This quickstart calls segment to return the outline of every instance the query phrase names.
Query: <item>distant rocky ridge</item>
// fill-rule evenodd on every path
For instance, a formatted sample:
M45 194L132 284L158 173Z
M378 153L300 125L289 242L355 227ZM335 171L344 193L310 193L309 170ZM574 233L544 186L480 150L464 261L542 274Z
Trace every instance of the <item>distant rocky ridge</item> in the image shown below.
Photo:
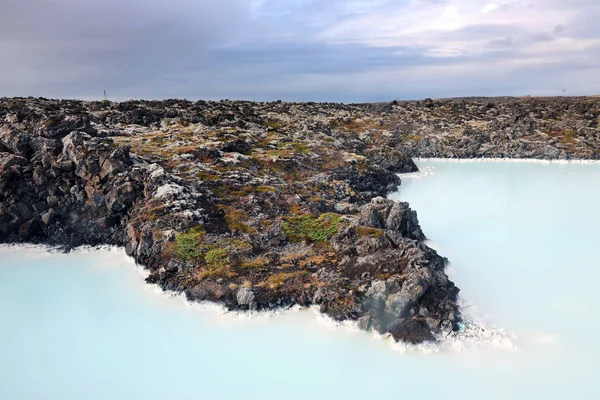
M430 100L401 103L397 109L397 131L404 134L407 140L396 148L414 157L435 158L520 158L550 160L589 159L600 160L600 97L569 97L527 98L474 98Z
M598 100L583 99L545 100L532 99L496 102L458 100L354 105L309 103L191 102L182 100L110 102L29 99L0 99L0 241L43 243L70 248L80 245L112 244L125 247L128 253L151 271L147 280L171 291L184 292L190 300L218 302L233 310L260 310L319 304L322 312L337 320L356 319L361 327L391 334L397 339L418 343L459 329L460 311L456 303L458 290L443 271L447 261L426 245L416 214L408 205L383 198L401 183L396 173L417 171L409 156L473 157L478 155L553 158L598 158Z

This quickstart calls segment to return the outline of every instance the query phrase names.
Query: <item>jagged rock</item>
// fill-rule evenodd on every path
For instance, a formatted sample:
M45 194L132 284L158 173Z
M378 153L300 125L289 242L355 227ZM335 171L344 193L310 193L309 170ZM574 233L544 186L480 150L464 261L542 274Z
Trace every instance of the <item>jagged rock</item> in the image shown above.
M105 203L108 209L113 212L123 212L128 208L135 202L136 198L136 193L135 188L133 184L129 182L127 182L114 186L112 190L108 192L106 196Z
M403 202L397 203L392 201L386 200L381 197L377 197L372 200L370 204L361 209L359 223L366 226L398 232L403 236L416 240L424 240L425 237L419 225L416 212L410 209L407 203Z
M238 291L236 295L236 299L237 303L241 306L247 306L251 309L255 308L256 305L254 300L255 298L254 292L251 289L243 287L238 290Z
M63 148L62 153L64 159L74 162L76 164L80 164L84 157L85 153L81 151L84 143L84 141L92 139L88 134L80 132L71 132L62 139Z
M435 339L427 323L421 319L403 319L394 324L390 329L390 332L396 341L402 341L415 344L427 341L434 341Z
M0 125L0 144L7 148L13 153L21 156L28 155L31 151L29 136L24 132L6 125Z
M410 317L410 309L416 304L417 304L427 288L424 282L421 281L413 275L403 283L402 288L399 292L389 296L386 302L386 312L391 314L399 318L403 318Z
M0 171L3 173L10 170L11 167L16 166L22 166L28 163L27 159L23 157L3 152L0 152Z

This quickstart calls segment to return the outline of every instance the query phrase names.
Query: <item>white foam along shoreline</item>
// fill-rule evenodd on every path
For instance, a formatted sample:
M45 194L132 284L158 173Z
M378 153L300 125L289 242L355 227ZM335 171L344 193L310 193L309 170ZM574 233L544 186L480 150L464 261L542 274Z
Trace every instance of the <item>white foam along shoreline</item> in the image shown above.
M375 331L364 331L359 328L357 321L336 321L319 311L319 307L314 305L308 308L297 306L287 308L265 311L230 311L218 303L189 301L183 293L164 291L157 284L145 284L145 289L165 299L179 299L186 308L197 311L214 313L220 317L225 317L232 321L245 321L255 319L264 320L282 315L308 311L314 313L317 324L328 329L339 330L348 333L361 333L378 340L385 340L392 350L402 353L412 352L428 354L445 350L466 350L479 347L492 347L508 349L515 349L516 347L512 340L513 336L508 334L501 328L490 328L470 317L465 314L461 331L451 333L445 336L437 336L438 343L424 343L415 345L406 343L397 342L388 334L381 334ZM148 277L148 272L131 257L126 255L124 249L114 246L83 246L73 249L72 253L84 254L98 252L108 252L113 256L121 258L120 262L136 269L142 279ZM0 244L0 253L26 251L28 256L39 258L60 255L66 256L71 253L61 253L59 249L45 245L21 244Z

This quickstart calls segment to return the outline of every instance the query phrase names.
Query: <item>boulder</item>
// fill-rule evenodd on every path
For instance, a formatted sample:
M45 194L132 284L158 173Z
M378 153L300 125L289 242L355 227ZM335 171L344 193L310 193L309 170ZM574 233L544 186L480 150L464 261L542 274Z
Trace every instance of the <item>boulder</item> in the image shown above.
M20 130L15 129L7 125L2 125L0 128L0 144L9 149L13 153L18 155L25 156L30 154L32 150L30 144L30 137L24 132Z
M434 341L435 339L427 323L421 319L398 319L392 326L389 331L395 340L415 344L427 341Z
M120 184L116 184L112 189L106 196L105 201L106 206L110 211L119 213L124 211L128 209L134 203L136 199L136 193L135 188L133 184L129 182L127 182Z
M0 152L0 173L7 171L14 166L22 166L28 164L28 160L26 158L16 155L4 152Z
M237 303L241 306L247 306L251 308L251 309L255 307L256 306L254 293L251 289L244 287L242 287L237 291L236 298Z

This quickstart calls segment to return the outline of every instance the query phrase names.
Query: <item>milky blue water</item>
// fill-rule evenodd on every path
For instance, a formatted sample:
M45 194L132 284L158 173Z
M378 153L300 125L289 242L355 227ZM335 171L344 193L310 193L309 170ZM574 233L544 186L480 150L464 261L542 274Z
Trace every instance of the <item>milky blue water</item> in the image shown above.
M600 344L596 307L600 305L600 292L596 288L600 272L598 252L600 213L600 164L464 163L421 161L418 165L429 174L405 178L398 198L409 201L418 212L423 229L439 251L453 262L450 271L469 307L465 311L489 326L502 326L517 348L498 346L497 340L454 342L428 354L418 349L406 350L384 339L343 327L334 328L310 310L291 312L270 318L238 318L211 310L191 307L178 298L168 298L143 283L143 276L120 251L78 251L68 255L48 253L42 249L0 249L0 399L204 399L211 398L310 399L421 398L471 399L598 398L599 386L595 380Z

